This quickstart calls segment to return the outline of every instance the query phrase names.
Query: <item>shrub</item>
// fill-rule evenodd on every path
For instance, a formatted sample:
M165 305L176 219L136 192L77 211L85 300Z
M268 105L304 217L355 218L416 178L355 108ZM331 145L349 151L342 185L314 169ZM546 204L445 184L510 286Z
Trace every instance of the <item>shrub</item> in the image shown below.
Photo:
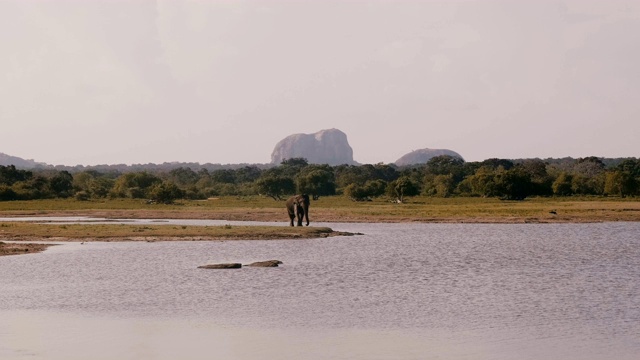
M17 196L17 194L8 186L4 185L0 185L0 201L16 200Z
M150 198L158 203L171 204L174 200L179 199L184 197L185 192L182 190L174 183L165 181L164 183L157 184L153 186L150 192Z
M87 201L90 199L90 195L88 192L84 191L79 191L75 193L75 199L79 201Z

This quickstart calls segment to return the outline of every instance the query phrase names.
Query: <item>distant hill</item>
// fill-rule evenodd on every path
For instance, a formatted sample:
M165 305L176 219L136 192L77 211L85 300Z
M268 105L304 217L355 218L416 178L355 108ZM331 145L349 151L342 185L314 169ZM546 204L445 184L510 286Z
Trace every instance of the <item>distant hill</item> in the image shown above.
M160 172L169 171L179 168L189 168L195 171L204 170L213 171L223 169L237 169L245 167L255 167L263 169L273 166L269 164L251 164L247 163L237 164L216 164L208 163L202 164L194 162L167 162L160 164L149 163L145 164L112 164L90 165L86 166L80 165L71 166L63 165L52 165L45 163L32 160L28 160L18 157L0 153L0 166L7 166L13 165L18 169L52 169L60 171L65 170L74 173L91 170L107 173L122 173L140 171Z
M144 164L108 164L83 166L83 165L68 166L64 165L52 165L45 163L0 153L0 166L14 165L18 169L67 171L74 173L91 170L103 173L123 173L140 171L159 172L167 172L179 168L189 168L194 171L206 170L211 171L226 169L238 169L248 167L255 167L261 169L267 169L279 165L281 162L266 164L262 163L222 164L218 163L176 162L167 162L159 164L150 163ZM394 163L398 166L409 166L427 163L433 156L448 155L463 159L458 153L445 149L422 149L406 154ZM570 157L554 158L536 159L563 169L570 170L577 159ZM635 156L624 158L598 158L605 164L606 168L612 168L626 160L636 160ZM346 134L344 144L350 147L346 151L348 157L344 160L352 163L340 162L336 165L346 164L361 165L352 159L350 150L351 148L346 141ZM532 159L508 159L517 164ZM319 161L308 161L312 163L330 163ZM300 157L310 158L303 156L289 156L285 158Z
M17 168L23 169L27 169L47 167L48 165L44 163L39 163L32 160L26 160L22 158L8 155L0 152L0 165L5 166L13 165Z
M284 159L299 158L306 158L309 163L316 164L343 165L342 164L354 165L357 164L353 159L353 151L347 140L346 134L338 129L329 129L310 134L295 134L288 136L276 144L271 156L271 163L278 166Z
M455 152L451 150L445 149L432 149L426 148L413 151L405 155L398 159L395 163L398 166L403 166L427 163L430 159L437 156L446 155L459 158L464 160L462 156Z

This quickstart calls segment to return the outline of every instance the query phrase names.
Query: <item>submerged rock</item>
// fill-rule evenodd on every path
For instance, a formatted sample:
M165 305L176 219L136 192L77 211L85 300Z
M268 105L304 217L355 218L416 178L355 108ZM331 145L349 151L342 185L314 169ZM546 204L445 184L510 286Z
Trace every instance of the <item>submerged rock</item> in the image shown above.
M276 260L269 260L267 261L255 262L244 266L255 267L278 267L280 263L281 265L282 263L282 261Z
M198 266L198 268L209 269L232 269L241 268L243 264L239 263L224 263L220 264L212 264L208 265Z

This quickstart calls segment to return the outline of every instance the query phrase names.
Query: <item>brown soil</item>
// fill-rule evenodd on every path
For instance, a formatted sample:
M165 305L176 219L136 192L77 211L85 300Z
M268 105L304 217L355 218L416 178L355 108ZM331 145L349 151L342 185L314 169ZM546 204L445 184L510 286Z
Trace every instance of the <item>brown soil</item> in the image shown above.
M43 251L50 246L54 244L44 244L22 243L10 243L0 242L0 256L9 255L16 255L33 253L37 253Z

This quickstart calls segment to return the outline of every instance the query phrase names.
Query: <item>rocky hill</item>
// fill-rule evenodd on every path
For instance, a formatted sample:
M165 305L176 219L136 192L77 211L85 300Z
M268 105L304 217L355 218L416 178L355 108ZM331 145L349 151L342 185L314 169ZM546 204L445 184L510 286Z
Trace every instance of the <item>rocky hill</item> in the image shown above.
M26 160L22 158L8 155L0 152L0 165L5 166L13 165L17 168L24 169L29 169L39 167L46 167L47 165L43 163L39 163L32 160Z
M276 144L271 156L271 164L280 164L284 159L297 158L306 158L309 163L320 164L338 165L345 164L353 165L357 164L353 159L353 151L347 140L346 134L338 129L330 129L326 130L322 130L313 134L296 134L288 136Z
M462 156L455 152L447 149L432 149L426 148L417 150L416 150L404 155L395 162L395 165L402 166L427 163L430 159L437 156L446 155L463 159Z

